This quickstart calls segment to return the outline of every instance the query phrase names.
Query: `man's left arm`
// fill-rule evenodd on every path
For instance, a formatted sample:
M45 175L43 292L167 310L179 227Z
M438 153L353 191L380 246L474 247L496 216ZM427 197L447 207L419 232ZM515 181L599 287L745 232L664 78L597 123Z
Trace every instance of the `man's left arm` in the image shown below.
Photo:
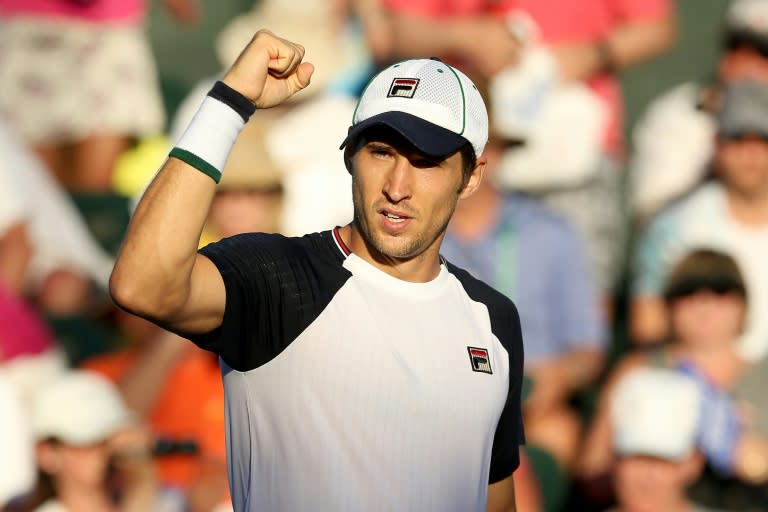
M552 50L558 60L562 81L583 81L603 71L619 71L633 66L659 55L671 46L676 37L677 26L673 6L668 0L613 0L612 4L620 20L600 41L578 42L564 42L553 46Z
M489 485L488 490L487 512L516 512L515 489L513 474L498 482Z
M495 512L516 512L514 481L513 477L520 464L520 447L525 441L521 404L524 358L520 318L516 307L509 302L509 310L496 316L497 325L503 325L499 333L509 358L509 378L507 398L497 425L493 441L489 479L487 510Z

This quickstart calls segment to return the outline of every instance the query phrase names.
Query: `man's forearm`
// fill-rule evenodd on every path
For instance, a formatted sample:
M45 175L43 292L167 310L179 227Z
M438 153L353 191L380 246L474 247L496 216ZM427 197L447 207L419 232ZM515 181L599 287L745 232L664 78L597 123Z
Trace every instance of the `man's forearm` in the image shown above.
M392 34L390 45L391 58L408 58L427 55L440 57L457 53L462 41L465 25L464 20L434 20L424 17L407 14L401 14L391 13L388 17Z
M200 237L215 191L215 181L186 163L174 158L169 158L143 196L130 223L111 278L110 289L118 304L130 309L139 309L138 314L147 313L161 316L182 304L189 289L189 281L195 260Z
M561 375L563 375L567 389L571 391L577 391L595 381L603 367L604 357L601 351L597 349L587 348L583 349L574 349L567 352L557 359L556 364L561 371Z
M0 279L4 285L20 295L23 291L28 267L33 255L33 249L27 235L26 222L21 221L13 225L0 237Z
M635 65L658 55L672 44L675 36L674 21L665 19L656 21L632 23L618 27L600 42L566 43L554 46L552 50L558 61L561 75L563 81L583 81L602 71L619 71Z

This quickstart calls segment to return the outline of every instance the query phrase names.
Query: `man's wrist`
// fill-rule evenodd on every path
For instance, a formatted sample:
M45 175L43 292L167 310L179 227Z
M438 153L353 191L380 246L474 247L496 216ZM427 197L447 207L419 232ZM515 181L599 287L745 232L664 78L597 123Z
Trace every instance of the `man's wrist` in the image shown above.
M230 152L242 128L256 109L254 105L243 95L222 82L216 82L188 126L171 151L169 156L180 160L212 178L217 184L220 180L222 173Z
M247 122L256 109L255 104L249 99L241 93L227 84L223 81L217 81L208 93L209 96L222 102L231 108L240 115L244 122Z

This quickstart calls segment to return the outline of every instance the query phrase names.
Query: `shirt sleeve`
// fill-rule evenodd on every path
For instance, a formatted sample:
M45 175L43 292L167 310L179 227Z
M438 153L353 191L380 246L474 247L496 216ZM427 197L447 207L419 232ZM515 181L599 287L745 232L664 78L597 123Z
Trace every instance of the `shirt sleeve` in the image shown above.
M558 245L553 284L555 288L549 295L554 302L559 304L557 310L559 319L556 324L564 344L573 348L604 348L607 340L604 326L601 319L600 308L594 281L587 265L583 245L576 232L564 222L558 231L556 246Z
M228 238L207 246L200 250L201 254L212 261L221 274L226 289L226 306L221 326L210 333L187 337L201 348L217 353L230 367L240 371L251 370L271 360L285 348L295 336L295 332L302 324L296 316L299 309L296 303L297 276L303 269L299 246L286 242L285 237L256 233L249 233Z
M515 306L511 305L505 314L506 332L509 336L504 344L509 356L509 390L505 404L496 429L492 448L489 484L498 482L508 477L516 470L520 463L519 446L525 443L525 439L521 408L521 398L524 355L519 314Z
M632 284L632 295L637 296L658 296L662 295L668 269L665 255L670 254L676 239L675 234L676 217L672 210L661 214L652 221L641 236L635 254Z
M474 16L487 14L493 10L499 8L495 2L490 2L486 0L467 0L447 2L439 0L382 0L382 7L396 14L406 14L420 16L432 19L437 19L441 18Z
M617 19L624 22L657 20L667 18L672 14L673 6L670 0L604 0L609 3L612 11Z
M259 233L249 233L228 238L203 248L199 252L212 261L221 274L226 289L226 306L221 326L212 332L187 337L201 348L217 353L231 368L240 371L250 371L276 358L318 315L349 276L348 271L325 256L322 245L317 245L319 238L288 238L280 235Z

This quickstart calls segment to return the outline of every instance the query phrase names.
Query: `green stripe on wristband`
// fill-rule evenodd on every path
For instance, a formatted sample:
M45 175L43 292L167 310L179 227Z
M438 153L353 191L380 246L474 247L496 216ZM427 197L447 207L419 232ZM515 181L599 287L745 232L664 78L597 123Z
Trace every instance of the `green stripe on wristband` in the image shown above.
M212 178L217 184L219 183L222 175L221 171L220 171L203 159L187 150L175 147L170 151L169 156L176 158L190 165L196 169Z

